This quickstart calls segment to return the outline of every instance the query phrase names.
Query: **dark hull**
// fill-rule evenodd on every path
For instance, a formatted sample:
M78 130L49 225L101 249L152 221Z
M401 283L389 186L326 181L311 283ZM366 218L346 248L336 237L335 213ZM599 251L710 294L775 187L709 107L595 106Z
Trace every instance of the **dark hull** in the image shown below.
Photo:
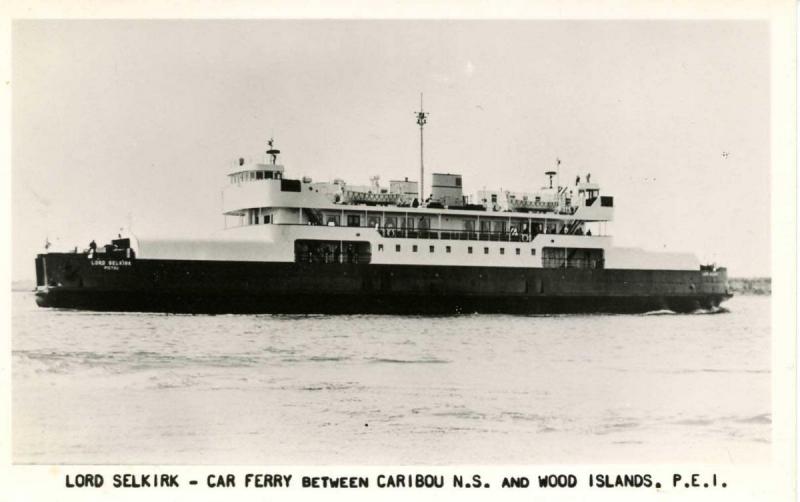
M700 271L545 269L354 264L312 264L125 259L88 259L85 254L50 254L37 256L37 302L40 306L92 310L188 313L328 313L454 314L479 312L540 314L559 313L638 313L665 309L682 312L713 308L729 297L725 270Z

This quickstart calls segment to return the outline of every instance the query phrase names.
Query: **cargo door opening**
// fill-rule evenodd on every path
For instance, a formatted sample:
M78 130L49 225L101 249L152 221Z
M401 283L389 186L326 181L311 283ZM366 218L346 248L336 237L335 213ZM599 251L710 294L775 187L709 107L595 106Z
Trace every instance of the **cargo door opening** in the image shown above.
M543 268L567 268L590 269L600 269L604 268L604 250L597 248L562 248L546 247L542 249L542 264Z
M300 263L341 264L347 263L352 264L369 264L371 261L371 246L369 242L361 241L317 240L304 239L295 241L295 262Z

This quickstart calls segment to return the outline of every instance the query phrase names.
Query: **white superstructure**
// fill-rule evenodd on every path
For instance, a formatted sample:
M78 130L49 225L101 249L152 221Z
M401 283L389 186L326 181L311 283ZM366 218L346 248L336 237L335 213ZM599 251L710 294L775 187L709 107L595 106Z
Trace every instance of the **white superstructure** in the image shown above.
M420 204L417 182L413 180L391 181L389 187L382 187L377 176L366 186L353 186L339 179L328 182L315 182L308 178L288 178L283 166L276 162L279 151L274 149L270 140L269 160L253 162L239 159L222 193L226 229L208 240L137 240L137 254L144 258L292 262L353 263L503 267L696 269L699 263L692 255L649 253L636 249L614 250L610 236L603 234L604 223L613 219L613 197L601 195L600 187L588 175L569 186L553 186L553 171L549 172L549 185L535 191L483 190L471 197L463 196L462 175L449 173L433 173L430 196Z

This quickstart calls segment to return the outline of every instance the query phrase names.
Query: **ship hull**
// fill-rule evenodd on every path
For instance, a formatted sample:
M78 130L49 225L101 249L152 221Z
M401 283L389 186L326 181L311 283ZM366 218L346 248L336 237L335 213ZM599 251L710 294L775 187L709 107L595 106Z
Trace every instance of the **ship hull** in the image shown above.
M79 253L49 253L37 256L37 304L42 307L111 311L167 312L171 313L412 314L509 313L536 314L567 313L637 313L660 310L685 312L716 307L729 297L725 270L700 271L596 269L428 266L360 264L314 264L271 262L240 262L130 259L125 257L91 258Z

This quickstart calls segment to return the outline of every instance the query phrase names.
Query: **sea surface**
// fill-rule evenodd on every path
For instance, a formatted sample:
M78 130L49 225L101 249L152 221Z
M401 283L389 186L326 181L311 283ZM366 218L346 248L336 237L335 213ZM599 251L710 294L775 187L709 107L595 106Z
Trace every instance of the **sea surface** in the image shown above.
M447 317L231 315L217 316L87 312L36 308L31 292L13 292L12 412L13 458L14 463L259 464L473 464L697 462L747 463L769 461L771 432L770 359L770 298L740 295L725 304L728 312L687 314L526 316L468 315Z

